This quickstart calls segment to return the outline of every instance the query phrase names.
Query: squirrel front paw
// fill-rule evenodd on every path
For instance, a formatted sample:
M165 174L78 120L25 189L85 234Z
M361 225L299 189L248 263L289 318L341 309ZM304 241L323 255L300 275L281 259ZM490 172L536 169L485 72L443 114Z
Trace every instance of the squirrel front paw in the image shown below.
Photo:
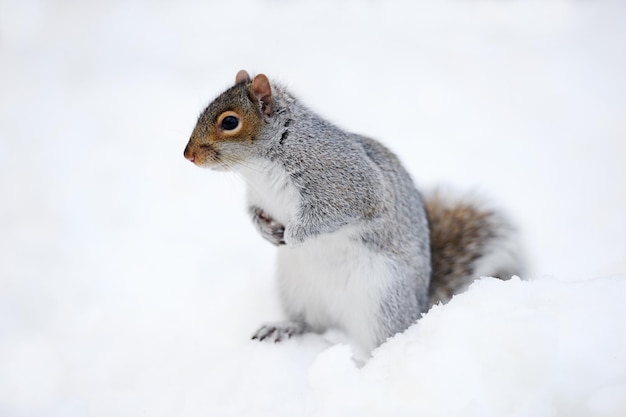
M282 322L264 324L253 336L252 339L255 340L271 342L275 342L276 343L288 339L294 335L301 334L305 332L306 327L304 323L295 321L288 321Z
M254 206L250 208L250 212L252 215L252 219L255 226L260 233L262 237L271 243L276 246L285 245L284 235L285 227L276 221L264 211L260 208Z

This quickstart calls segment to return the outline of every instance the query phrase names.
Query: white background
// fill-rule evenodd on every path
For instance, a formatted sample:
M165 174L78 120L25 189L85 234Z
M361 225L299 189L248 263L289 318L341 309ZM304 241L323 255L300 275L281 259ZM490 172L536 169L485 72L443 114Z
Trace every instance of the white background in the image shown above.
M534 1L331 1L133 2L0 1L0 416L321 415L345 414L416 415L623 415L626 386L625 342L626 202L626 7L622 2ZM181 156L198 115L211 99L233 83L236 72L243 68L284 82L311 108L346 129L378 138L398 154L421 189L439 186L481 194L506 210L521 227L530 267L527 282L495 283L485 280L380 349L377 356L361 370L353 367L348 349L313 334L278 347L247 341L261 321L281 318L272 280L273 248L256 235L245 213L242 181L235 176L199 170ZM483 361L486 351L498 366ZM481 335L494 338L487 349Z

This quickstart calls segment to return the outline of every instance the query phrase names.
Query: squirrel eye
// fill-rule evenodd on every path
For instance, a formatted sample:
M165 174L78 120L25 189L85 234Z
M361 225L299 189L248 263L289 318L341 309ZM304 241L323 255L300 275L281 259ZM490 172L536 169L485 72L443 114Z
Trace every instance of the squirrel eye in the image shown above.
M221 128L224 130L228 131L236 129L239 125L239 120L237 117L233 116L227 116L222 120L221 124Z
M235 111L230 110L224 112L219 116L217 120L216 125L221 134L217 134L219 138L224 139L232 138L240 132L243 126L243 120L241 116Z

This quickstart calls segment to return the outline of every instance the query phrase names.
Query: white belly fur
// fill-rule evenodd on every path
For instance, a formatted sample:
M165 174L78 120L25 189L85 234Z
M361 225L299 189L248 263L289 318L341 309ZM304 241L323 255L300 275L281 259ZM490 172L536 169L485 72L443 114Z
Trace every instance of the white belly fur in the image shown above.
M351 238L355 233L353 227L346 227L338 231L311 239L300 245L291 247L286 246L279 249L277 267L277 275L282 302L287 314L293 319L302 319L316 330L321 331L330 328L339 328L345 331L361 345L367 348L373 348L380 342L376 316L384 283L389 281L384 277L390 273L390 269L385 259L369 250L357 240Z

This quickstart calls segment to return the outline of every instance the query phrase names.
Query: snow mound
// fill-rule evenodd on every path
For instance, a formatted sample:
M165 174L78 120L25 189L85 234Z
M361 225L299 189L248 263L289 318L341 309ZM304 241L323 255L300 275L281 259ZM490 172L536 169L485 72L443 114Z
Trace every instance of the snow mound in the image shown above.
M626 276L577 282L565 282L549 278L528 281L485 278L473 284L467 292L453 298L448 304L434 306L417 324L381 345L362 368L355 364L349 345L328 342L337 335L307 335L278 344L250 341L245 330L206 337L182 332L176 340L165 341L157 328L143 335L125 329L97 328L75 340L43 337L5 342L0 357L0 416L106 416L117 415L188 416L210 415L257 416L495 416L536 417L567 416L623 417L626 407ZM86 342L96 334L104 347L99 350ZM164 323L162 332L171 337L172 324Z
M553 279L522 281L516 278L510 281L485 278L473 284L467 292L456 297L448 304L435 306L416 325L382 345L362 370L345 371L349 351L338 346L325 351L314 363L311 373L312 388L327 414L358 415L497 416L617 416L626 414L626 276L580 282L563 282Z

